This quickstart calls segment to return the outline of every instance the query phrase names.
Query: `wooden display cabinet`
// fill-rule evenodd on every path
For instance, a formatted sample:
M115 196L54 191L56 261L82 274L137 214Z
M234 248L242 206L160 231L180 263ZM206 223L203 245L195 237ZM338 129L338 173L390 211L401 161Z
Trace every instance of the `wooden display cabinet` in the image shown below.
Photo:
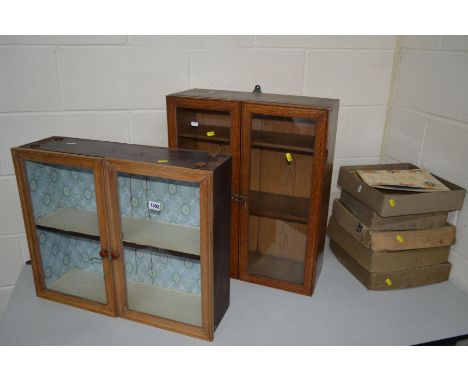
M169 144L170 148L181 148L214 152L228 153L232 155L231 277L308 295L312 294L319 264L319 255L323 250L329 201L339 100L270 94L200 89L194 89L167 96L167 109Z
M37 296L112 316L118 315L129 319L205 339L212 340L216 328L229 305L230 195L231 159L226 155L61 137L53 137L15 148L12 152L20 195Z

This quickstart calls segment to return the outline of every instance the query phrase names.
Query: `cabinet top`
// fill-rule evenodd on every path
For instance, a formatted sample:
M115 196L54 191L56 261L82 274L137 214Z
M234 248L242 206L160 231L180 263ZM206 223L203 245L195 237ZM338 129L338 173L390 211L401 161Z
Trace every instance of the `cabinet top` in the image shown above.
M258 93L220 90L206 89L192 89L168 95L168 97L182 97L208 99L218 99L234 101L253 102L276 104L291 105L306 107L314 107L330 109L331 107L339 105L339 100L335 99L300 96L265 93Z
M160 147L104 141L55 136L20 146L11 150L32 149L47 152L54 152L112 159L120 159L148 163L162 164L180 167L210 171L214 170L223 163L230 160L231 156L224 154L216 154L192 150L176 149L171 149Z

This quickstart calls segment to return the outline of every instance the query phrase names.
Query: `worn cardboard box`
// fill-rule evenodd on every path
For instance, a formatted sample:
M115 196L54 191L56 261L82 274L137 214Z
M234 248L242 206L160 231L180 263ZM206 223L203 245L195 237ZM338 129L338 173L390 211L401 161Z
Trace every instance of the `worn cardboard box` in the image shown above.
M437 176L436 177L452 191L438 192L413 192L386 190L374 188L366 184L355 171L359 169L411 169L417 167L408 163L401 163L399 164L373 165L353 166L344 166L340 168L338 180L339 186L373 210L379 215L383 217L417 214L435 212L452 211L461 209L465 193L464 189Z
M383 217L380 216L366 205L346 191L342 189L341 196L341 201L343 205L365 225L370 229L375 230L381 230L385 231L396 230L426 229L440 227L446 225L448 214L447 212L441 212L418 214L397 216Z
M347 253L364 268L371 272L381 272L428 266L447 262L449 254L450 247L439 247L398 251L373 251L363 245L344 229L336 220L333 216L330 219L327 231L328 236L337 244L342 248L345 248Z
M364 268L355 260L342 248L332 240L330 240L330 248L336 257L367 289L379 291L382 290L391 290L416 287L445 281L448 279L451 267L451 263L447 262L440 264L416 268L381 272L371 272Z
M449 224L442 227L419 230L391 231L375 231L370 229L359 221L337 198L333 204L333 215L340 225L356 239L368 248L374 251L394 251L434 247L451 246L455 241L456 230L454 226Z

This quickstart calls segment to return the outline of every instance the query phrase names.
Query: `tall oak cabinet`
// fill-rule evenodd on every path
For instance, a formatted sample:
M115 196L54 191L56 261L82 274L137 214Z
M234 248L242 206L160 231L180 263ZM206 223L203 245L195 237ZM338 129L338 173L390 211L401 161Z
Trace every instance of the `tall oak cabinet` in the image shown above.
M312 294L320 262L319 255L323 250L332 172L339 100L330 99L270 94L201 89L194 89L167 96L167 110L169 147L231 154L232 158L231 201L231 277L307 295Z

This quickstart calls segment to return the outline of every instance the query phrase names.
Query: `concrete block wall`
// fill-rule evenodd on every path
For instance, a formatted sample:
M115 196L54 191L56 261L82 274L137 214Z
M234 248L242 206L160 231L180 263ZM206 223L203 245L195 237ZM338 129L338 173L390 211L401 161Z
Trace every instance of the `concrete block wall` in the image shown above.
M468 189L468 146L468 36L413 36L400 38L397 46L396 75L393 86L389 116L382 153L382 159L387 162L411 162L417 164L446 179ZM460 212L451 214L450 219L457 229L457 241L450 254L452 265L451 278L459 287L468 292L468 200L465 200L464 207Z
M0 36L0 316L22 266L28 255L20 207L9 148L52 135L62 135L163 146L167 146L165 95L194 87L249 91L258 83L265 92L340 98L341 103L336 151L336 166L355 163L377 163L379 158L393 65L395 37L389 36Z

